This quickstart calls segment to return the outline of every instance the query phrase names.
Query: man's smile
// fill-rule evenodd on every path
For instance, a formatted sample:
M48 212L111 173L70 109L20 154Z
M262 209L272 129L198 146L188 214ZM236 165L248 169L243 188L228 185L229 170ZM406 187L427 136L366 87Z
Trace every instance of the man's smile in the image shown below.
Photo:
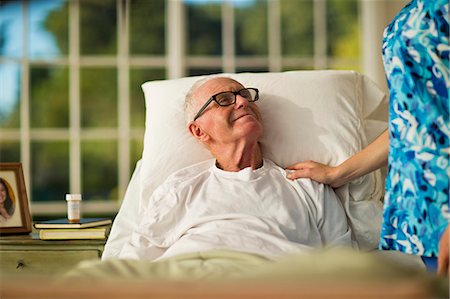
M256 117L252 112L248 111L242 113L240 113L236 115L233 116L231 120L233 122L237 121L239 119L246 117L252 117L256 119Z

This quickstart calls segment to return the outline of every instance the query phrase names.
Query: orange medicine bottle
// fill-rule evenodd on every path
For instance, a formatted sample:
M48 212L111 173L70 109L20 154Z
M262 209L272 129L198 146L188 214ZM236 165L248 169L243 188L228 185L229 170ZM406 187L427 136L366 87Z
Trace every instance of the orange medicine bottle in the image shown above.
M81 194L66 194L67 208L67 217L69 222L73 223L77 223L80 221L81 213L81 201L82 199Z

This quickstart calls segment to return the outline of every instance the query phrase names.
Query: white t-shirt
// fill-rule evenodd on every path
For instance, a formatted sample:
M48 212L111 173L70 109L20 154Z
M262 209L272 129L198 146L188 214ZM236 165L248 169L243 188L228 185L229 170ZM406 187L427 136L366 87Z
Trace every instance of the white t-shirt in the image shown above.
M293 181L286 179L284 170L265 158L262 167L255 170L246 168L238 172L228 172L221 170L214 165L205 170L200 171L194 166L183 169L173 174L155 191L142 210L140 224L120 253L119 258L147 259L154 260L191 252L198 252L216 249L225 249L259 254L274 259L285 254L308 250L315 247L334 246L352 246L351 233L343 207L330 187L305 179L300 179Z

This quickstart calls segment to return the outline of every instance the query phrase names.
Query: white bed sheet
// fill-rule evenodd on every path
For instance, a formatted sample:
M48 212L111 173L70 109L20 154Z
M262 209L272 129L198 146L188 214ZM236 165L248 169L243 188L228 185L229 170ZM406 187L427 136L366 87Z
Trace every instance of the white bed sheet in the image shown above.
M121 209L114 222L102 256L102 260L110 259L117 257L123 245L129 238L128 230L122 230L121 227L135 227L136 223L132 217L138 213L139 205L139 200L138 200L140 192L139 183L139 179L141 167L141 162L140 159L137 163L123 200L122 205L126 205L128 209ZM385 256L396 263L400 263L406 266L414 267L418 269L425 270L425 266L420 257L396 251L385 251L373 250L378 255Z

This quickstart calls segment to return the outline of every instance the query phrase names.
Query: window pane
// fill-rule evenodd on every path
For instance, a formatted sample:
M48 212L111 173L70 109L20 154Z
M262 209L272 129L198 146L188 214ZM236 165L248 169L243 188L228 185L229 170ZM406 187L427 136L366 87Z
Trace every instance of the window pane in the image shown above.
M83 68L81 71L81 123L82 127L113 127L117 126L117 72L115 68Z
M103 200L116 199L118 198L117 190L118 182L117 149L117 141L84 141L81 146L82 156L82 180L83 198L87 200L94 200L99 199Z
M136 166L137 161L139 161L142 157L143 146L143 142L144 138L137 140L132 140L130 143L130 163L131 175L134 170Z
M282 69L282 71L290 71L307 70L314 70L314 66L284 66Z
M190 55L222 55L221 4L219 3L196 2L198 3L187 2L186 5L187 16L186 21L188 23L187 50Z
M282 42L282 51L283 55L301 56L304 55L312 55L314 51L313 44L314 46L313 9L313 0L299 0L295 1L289 0L281 0L280 4L281 6L281 28L282 34L281 38Z
M223 72L221 68L191 68L187 70L188 74L188 76L196 76L205 75L222 73Z
M96 0L82 0L80 3L80 32L81 53L87 55L94 55L117 54L117 15L116 0L104 0L100 1Z
M165 55L165 0L154 0L150 1L146 0L134 0L130 2L130 53L135 54L141 54L150 55L148 54Z
M13 63L0 63L0 79L1 83L0 102L1 103L0 108L0 128L19 128L20 124L20 119L21 75L21 69L19 64Z
M20 58L23 54L23 18L22 3L19 1L9 1L11 2L1 3L0 8L0 56L3 56L15 58Z
M131 69L130 72L130 122L132 127L136 127L143 128L145 125L145 100L141 85L145 82L153 80L160 80L165 79L165 69Z
M349 58L358 58L360 55L360 42L359 38L360 34L360 28L358 20L358 0L348 0L344 1L338 0L328 0L327 17L328 43L328 55L332 57Z
M263 55L268 53L268 44L267 40L268 36L267 29L267 1L260 0L258 1L243 1L235 0L234 4L235 6L235 25L236 53L238 55Z
M29 10L30 22L29 37L29 54L31 58L50 58L57 57L60 55L66 55L68 52L68 4L66 1L58 0L40 0L38 1L30 1Z
M64 201L65 194L69 192L69 147L68 142L31 142L31 162L32 160L31 170L32 192L31 192L33 201Z
M0 144L0 162L20 162L20 143L15 141L1 141Z
M68 70L64 67L41 67L37 68L31 68L30 91L30 123L31 127L68 127L69 123L68 98Z
M269 71L268 67L240 67L236 68L236 70L237 73L248 72L254 73L257 72L267 72Z

